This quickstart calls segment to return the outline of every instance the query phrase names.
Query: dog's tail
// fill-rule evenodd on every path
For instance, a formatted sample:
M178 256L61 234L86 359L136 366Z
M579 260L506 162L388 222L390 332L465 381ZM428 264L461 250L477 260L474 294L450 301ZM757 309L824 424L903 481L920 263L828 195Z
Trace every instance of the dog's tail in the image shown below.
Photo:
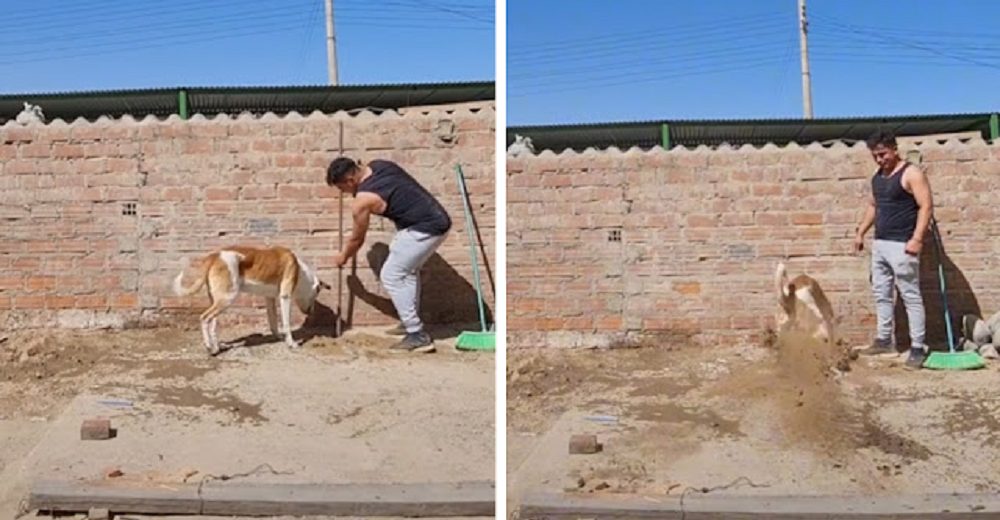
M775 284L779 298L784 299L790 296L794 292L794 288L788 281L787 273L785 265L783 262L779 262L776 269L775 276Z
M201 290L206 284L208 262L203 259L199 261L196 270L195 279L191 286L185 286L183 282L184 275L188 268L191 264L186 257L182 261L182 269L174 279L173 284L173 290L176 295L182 297L189 296Z

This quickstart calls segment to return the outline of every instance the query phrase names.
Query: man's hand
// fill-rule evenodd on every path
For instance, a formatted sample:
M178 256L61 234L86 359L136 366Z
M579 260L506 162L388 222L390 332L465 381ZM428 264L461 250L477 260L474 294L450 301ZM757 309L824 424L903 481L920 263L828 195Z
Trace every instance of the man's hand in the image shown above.
M334 262L337 268L341 268L350 260L342 252L338 252L334 257Z
M920 254L922 247L922 239L916 238L912 238L905 244L905 252L910 255L917 256Z
M863 250L864 244L864 240L862 235L856 234L854 238L853 245L853 249L855 254L860 254Z

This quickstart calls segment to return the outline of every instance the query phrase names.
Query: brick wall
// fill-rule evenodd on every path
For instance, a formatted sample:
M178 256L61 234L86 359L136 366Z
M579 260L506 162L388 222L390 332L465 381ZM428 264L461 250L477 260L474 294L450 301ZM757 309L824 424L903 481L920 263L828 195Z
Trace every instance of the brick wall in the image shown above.
M494 111L464 109L375 114L371 113L249 116L158 120L154 118L65 122L21 126L11 121L0 128L0 324L5 328L52 326L76 327L119 326L140 320L153 321L167 313L197 313L208 304L205 295L178 300L169 290L183 257L194 257L217 247L239 243L284 245L298 251L335 288L319 300L334 310L337 305L338 270L331 268L343 218L345 234L350 231L349 197L341 213L338 191L325 185L325 168L339 153L367 160L382 158L398 161L445 204L455 223L450 237L428 264L424 278L423 313L430 322L476 321L475 299L462 205L453 169L455 163L462 163L491 269L494 251ZM394 229L389 221L375 217L365 246L358 257L357 275L363 289L349 293L345 275L343 305L353 308L353 324L390 323L391 305L376 279L368 255L384 255ZM257 300L243 295L230 319L247 319L266 324ZM484 276L486 300L492 302L490 287Z
M862 142L850 148L840 143L828 149L819 145L708 150L594 151L508 157L508 324L510 345L601 346L633 341L643 335L684 337L700 343L759 341L772 322L776 303L772 279L776 261L787 258L791 277L804 270L819 279L842 319L840 330L849 341L866 342L874 330L873 304L868 281L869 258L850 255L854 230L862 215L874 165ZM1000 282L996 276L1000 246L1000 208L995 194L1000 187L1000 145L977 141L923 144L915 150L931 180L946 256L944 261L951 312L991 314L1000 309ZM934 257L929 236L921 262L930 342L944 342L944 330Z

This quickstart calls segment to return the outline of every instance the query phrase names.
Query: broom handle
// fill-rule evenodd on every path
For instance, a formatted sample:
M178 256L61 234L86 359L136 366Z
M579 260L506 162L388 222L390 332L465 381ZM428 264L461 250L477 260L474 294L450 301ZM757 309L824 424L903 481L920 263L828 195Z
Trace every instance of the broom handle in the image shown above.
M343 312L343 266L338 266L337 291L337 312L335 328L335 334L338 338L343 335L343 327L344 323ZM339 194L338 205L338 211L339 215L338 224L339 229L338 248L338 253L343 252L344 238L344 215L343 211L344 193L338 189ZM339 124L339 153L338 157L343 157L344 149L344 129L343 120Z
M955 353L955 347L951 322L950 311L948 305L942 259L942 249L941 240L936 220L932 215L931 220L932 235L935 242L935 255L938 266L939 283L942 302L944 309L946 329L950 353Z
M463 173L460 164L455 164L456 175L463 201L463 205L465 216L467 233L469 237L469 243L471 256L473 267L473 272L476 289L478 310L481 327L483 332L487 332L479 274L477 256L475 249L475 243L471 218L471 210Z

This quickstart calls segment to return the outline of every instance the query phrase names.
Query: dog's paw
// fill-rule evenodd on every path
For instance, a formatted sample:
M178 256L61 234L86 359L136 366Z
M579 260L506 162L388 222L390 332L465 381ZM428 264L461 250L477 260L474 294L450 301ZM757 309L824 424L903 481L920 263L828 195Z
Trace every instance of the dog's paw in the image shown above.
M286 345L291 349L297 349L301 348L301 344L295 341L286 341Z

